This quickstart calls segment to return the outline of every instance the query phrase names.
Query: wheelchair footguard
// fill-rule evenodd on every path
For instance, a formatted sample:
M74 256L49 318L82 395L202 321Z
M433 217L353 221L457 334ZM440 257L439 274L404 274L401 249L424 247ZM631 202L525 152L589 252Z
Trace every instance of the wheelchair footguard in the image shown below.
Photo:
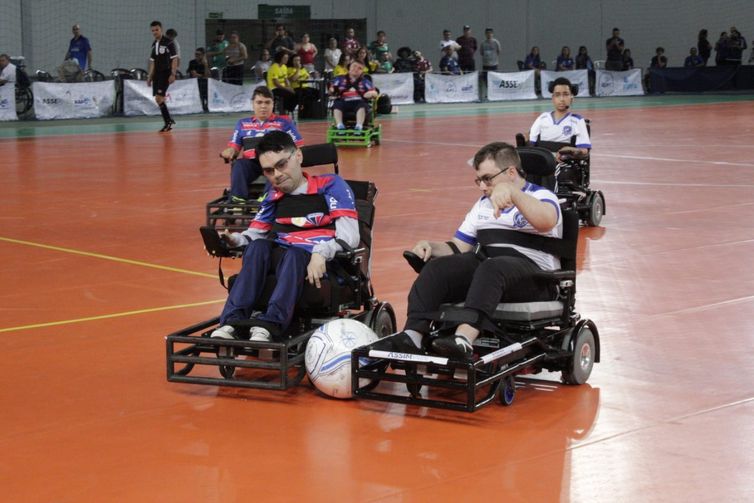
M362 130L350 129L338 129L332 125L328 128L327 135L327 143L331 143L337 146L345 146L368 147L375 145L379 145L381 141L381 125L376 124L368 127L366 125Z
M212 331L218 327L219 316L173 333L166 337L166 355L167 381L172 382L276 390L287 390L300 384L306 375L305 360L306 345L317 328L334 318L315 319L311 318L300 319L287 334L276 340L265 342L238 339L234 340L210 338ZM348 317L366 324L381 336L395 331L395 315L389 303L375 301L370 308L357 314L345 313L339 317Z
M524 328L516 336L508 325L505 330L477 340L474 347L474 359L470 361L453 360L446 357L389 352L376 349L376 343L356 349L352 355L352 391L356 398L470 412L474 412L497 399L503 405L512 405L516 392L515 376L538 373L544 370L561 372L563 384L584 384L589 377L594 363L599 361L599 337L595 324L583 318L564 328L553 328L550 323L542 321Z

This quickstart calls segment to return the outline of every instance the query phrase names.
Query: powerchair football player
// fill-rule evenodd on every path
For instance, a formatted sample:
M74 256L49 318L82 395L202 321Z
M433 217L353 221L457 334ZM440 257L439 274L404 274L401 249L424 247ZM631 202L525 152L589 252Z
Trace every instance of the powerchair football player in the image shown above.
M368 147L379 144L381 139L381 126L375 122L374 118L378 93L369 78L364 75L364 67L359 61L354 61L349 64L348 74L334 78L330 84L329 93L334 99L332 107L334 123L329 128L327 134L327 142L340 146L357 146Z
M208 226L202 229L205 246L214 257L244 257L241 272L228 280L229 297L221 315L169 335L166 340L168 381L285 390L300 383L305 374L304 358L307 342L317 328L334 319L351 318L364 323L382 337L394 332L395 318L392 306L375 298L370 277L371 240L376 189L373 183L361 181L345 181L336 175L309 175L300 170L305 156L286 133L267 133L257 147L260 163L271 187L249 229L243 233L220 233ZM225 280L220 266L221 284Z
M512 403L516 392L515 376L548 370L561 372L563 382L582 385L589 378L594 362L599 361L599 335L593 322L581 318L575 310L575 262L578 237L578 215L570 209L561 210L553 191L528 181L530 176L543 180L553 180L555 161L549 152L537 151L543 162L529 174L517 151L505 143L493 143L482 148L475 157L476 182L484 193L468 214L452 240L447 243L419 241L412 251L404 254L419 275L409 295L408 316L404 331L356 350L352 356L352 393L360 398L469 411L474 411L498 398L505 406Z

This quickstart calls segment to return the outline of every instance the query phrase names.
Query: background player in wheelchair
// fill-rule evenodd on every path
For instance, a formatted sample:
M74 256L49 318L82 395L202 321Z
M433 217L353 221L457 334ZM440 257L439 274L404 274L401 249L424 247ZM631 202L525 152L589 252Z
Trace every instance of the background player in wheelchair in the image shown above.
M335 128L340 131L345 131L344 115L355 115L354 131L359 131L363 130L369 107L369 101L377 97L378 93L370 80L364 78L364 65L356 60L349 63L348 74L334 78L329 87L329 93L334 97L333 112L335 123Z

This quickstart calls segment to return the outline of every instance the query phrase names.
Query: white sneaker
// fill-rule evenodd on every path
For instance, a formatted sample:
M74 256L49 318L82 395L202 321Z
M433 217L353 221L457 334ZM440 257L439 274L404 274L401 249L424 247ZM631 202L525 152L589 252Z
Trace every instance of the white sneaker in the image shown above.
M210 338L217 338L229 340L235 340L235 329L229 325L225 325L213 331Z
M271 342L271 335L269 331L263 327L255 326L250 329L250 341L265 342Z

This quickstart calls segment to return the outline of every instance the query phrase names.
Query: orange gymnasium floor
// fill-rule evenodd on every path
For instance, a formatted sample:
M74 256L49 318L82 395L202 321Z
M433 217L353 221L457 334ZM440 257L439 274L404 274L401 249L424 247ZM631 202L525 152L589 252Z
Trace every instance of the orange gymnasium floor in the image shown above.
M205 204L228 184L228 168L218 157L238 116L180 117L173 133L160 136L158 118L0 125L0 340L2 344L0 399L0 499L10 502L329 501L360 502L489 501L520 502L754 502L754 108L751 96L669 97L577 100L574 108L593 120L593 187L604 191L608 210L601 227L581 230L577 309L599 326L603 351L587 385L563 387L554 375L523 381L512 408L493 404L473 414L373 402L325 399L307 381L287 393L167 383L165 376L165 334L219 314L225 295L216 278L216 263L204 254L199 234ZM347 178L374 180L379 187L373 275L378 297L395 305L401 325L413 276L400 254L420 237L446 240L479 194L466 161L482 145L493 140L514 140L550 102L411 106L383 120L384 142L374 149L341 150L341 170ZM308 144L324 141L325 122L299 124Z

